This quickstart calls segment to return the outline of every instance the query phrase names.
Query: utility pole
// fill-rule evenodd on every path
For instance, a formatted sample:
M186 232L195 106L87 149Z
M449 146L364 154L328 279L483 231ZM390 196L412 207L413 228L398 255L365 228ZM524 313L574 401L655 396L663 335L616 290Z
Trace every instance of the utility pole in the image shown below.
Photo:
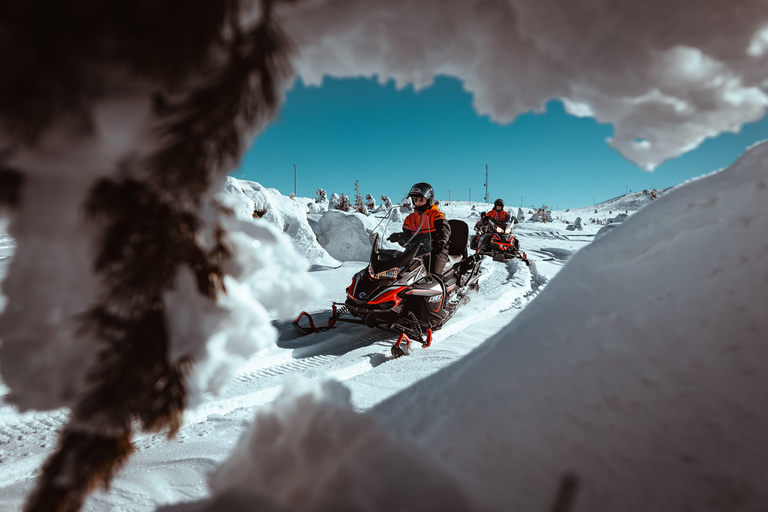
M297 194L297 190L296 185L297 179L296 164L294 164L294 193Z
M471 188L469 188L469 202L471 202Z
M450 196L451 192L449 188L449 195L448 204L450 204Z
M485 170L485 184L484 182L485 190L485 202L487 203L489 202L488 189L488 166L486 163Z

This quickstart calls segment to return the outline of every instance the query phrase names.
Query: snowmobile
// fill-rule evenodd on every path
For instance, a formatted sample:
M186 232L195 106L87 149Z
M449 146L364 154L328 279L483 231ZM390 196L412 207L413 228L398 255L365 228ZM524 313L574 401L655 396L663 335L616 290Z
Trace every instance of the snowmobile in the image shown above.
M449 263L441 276L428 272L431 243L429 234L415 235L401 244L403 248L384 248L386 225L382 234L374 231L369 265L353 276L351 284L346 288L347 296L344 303L334 302L331 316L327 326L317 327L309 314L303 311L292 324L300 333L305 334L333 328L338 321L356 323L401 333L390 351L395 358L410 352L411 339L420 343L425 347L431 346L432 331L440 329L453 315L458 308L469 301L468 291L477 290L482 256L478 254L469 255L467 249L468 227L465 222L453 219L448 221L451 227L451 234L449 242ZM306 316L309 322L309 328L300 325L300 320Z
M471 247L479 254L491 256L494 261L503 261L515 258L521 259L527 265L531 265L525 252L520 251L520 246L518 238L513 235L513 230L516 220L502 221L488 217L488 225L476 230L476 234L471 242Z

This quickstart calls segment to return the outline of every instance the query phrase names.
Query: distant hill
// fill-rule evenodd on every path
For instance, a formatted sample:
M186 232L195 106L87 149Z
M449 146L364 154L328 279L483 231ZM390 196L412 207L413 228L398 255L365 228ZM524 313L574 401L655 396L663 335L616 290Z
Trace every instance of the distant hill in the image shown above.
M610 199L593 206L598 212L611 211L615 212L632 211L636 211L673 189L673 187L663 189L646 190L641 192L633 192Z

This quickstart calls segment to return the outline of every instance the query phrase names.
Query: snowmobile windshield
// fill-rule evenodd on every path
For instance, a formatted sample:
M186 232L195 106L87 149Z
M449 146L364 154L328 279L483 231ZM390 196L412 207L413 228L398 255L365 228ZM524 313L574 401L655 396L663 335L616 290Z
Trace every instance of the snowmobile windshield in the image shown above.
M417 256L420 256L430 252L431 248L431 239L432 233L428 231L423 233L420 232L426 228L429 221L427 215L422 215L421 220L419 225L412 235L406 240L400 243L408 250L414 245L418 246Z
M373 246L370 258L369 270L372 276L380 277L388 277L384 275L389 273L389 277L394 278L401 269L406 266L415 258L424 253L422 245L415 243L406 246L404 251L388 250L376 250L378 240L376 240Z
M388 236L397 231L395 228L398 223L393 221L396 217L396 211L399 213L397 206L389 209L385 215L374 228L369 235L369 239L371 243L373 250L377 252L391 252L389 253L399 252L400 246L392 242L388 242Z
M419 233L425 226L428 221L427 216L422 216L421 223L412 235L406 238L401 238L397 243L388 241L389 236L393 234L400 233L402 227L396 219L395 212L399 213L399 209L395 208L391 208L372 231L369 235L369 240L371 240L373 251L394 256L402 252L404 247L406 252L410 249L412 245L416 244L421 246L417 252L417 257L427 253L431 250L431 233Z
M370 260L370 274L377 276L386 274L394 276L401 269L406 266L414 259L429 253L431 249L431 233L418 233L422 226L417 229L415 233L406 239L401 239L398 244L390 243L386 247L384 243L389 234L400 233L399 229L391 232L389 226L393 219L392 208L371 233L372 241L372 250ZM423 216L422 223L427 222L427 217Z

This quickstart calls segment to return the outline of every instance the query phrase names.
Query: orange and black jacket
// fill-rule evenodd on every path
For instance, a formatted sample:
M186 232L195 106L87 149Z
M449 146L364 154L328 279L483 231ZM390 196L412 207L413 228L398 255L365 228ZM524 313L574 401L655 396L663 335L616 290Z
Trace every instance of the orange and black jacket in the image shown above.
M504 210L498 211L495 208L486 214L486 218L491 218L498 221L503 222L509 222L512 218L511 214ZM487 224L488 220L485 220L486 225Z
M408 237L414 234L424 234L429 233L432 241L433 248L441 246L440 242L443 242L442 246L447 246L450 235L450 225L436 205L432 205L422 213L417 210L407 216L403 225L403 233Z

